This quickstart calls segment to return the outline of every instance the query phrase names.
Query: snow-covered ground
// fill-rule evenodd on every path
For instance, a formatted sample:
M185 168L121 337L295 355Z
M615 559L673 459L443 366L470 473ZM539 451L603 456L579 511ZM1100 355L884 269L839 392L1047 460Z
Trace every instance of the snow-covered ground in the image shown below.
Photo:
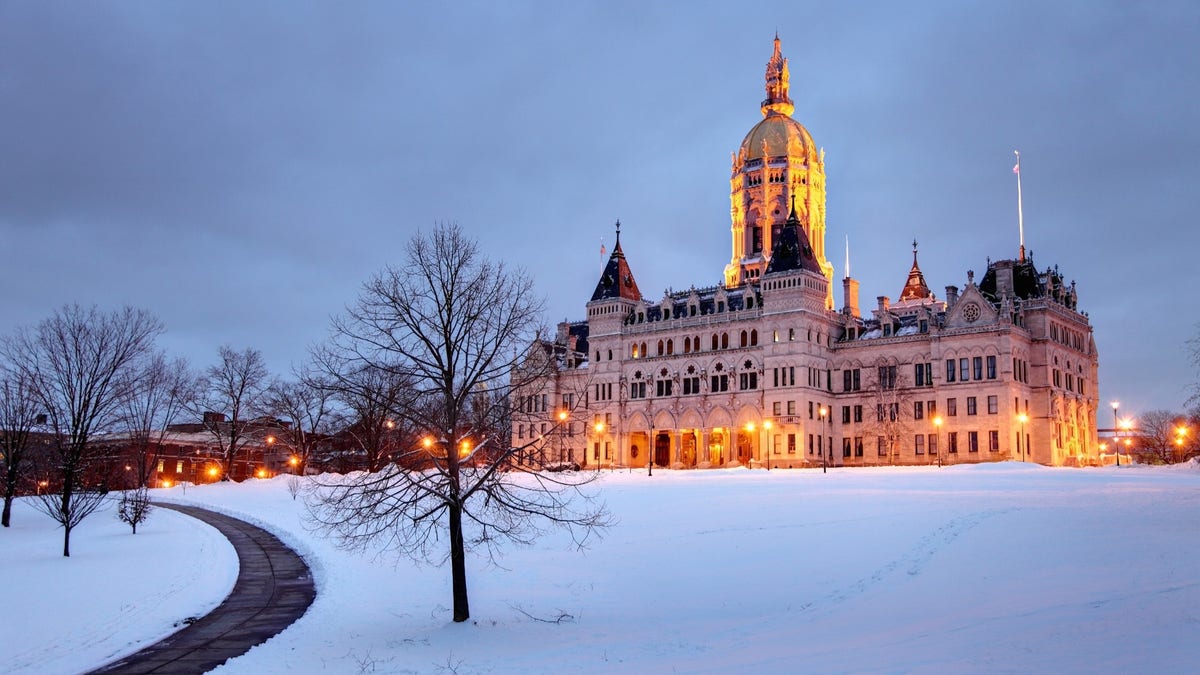
M619 522L586 552L573 551L565 536L552 535L530 548L509 549L496 568L477 558L469 562L472 622L450 622L449 571L376 556L347 553L304 529L301 503L292 499L284 479L155 491L154 498L206 506L263 524L299 550L314 568L319 594L311 610L287 631L220 669L229 673L486 672L1193 672L1200 660L1200 469L1130 467L1078 470L1007 464L956 467L797 471L728 470L605 474L598 490ZM0 564L18 607L15 657L0 669L72 673L171 632L171 623L215 605L233 583L235 559L208 528L161 509L133 536L110 514L96 514L76 531L71 560L59 558L60 534L48 518L22 506L12 531L0 532Z

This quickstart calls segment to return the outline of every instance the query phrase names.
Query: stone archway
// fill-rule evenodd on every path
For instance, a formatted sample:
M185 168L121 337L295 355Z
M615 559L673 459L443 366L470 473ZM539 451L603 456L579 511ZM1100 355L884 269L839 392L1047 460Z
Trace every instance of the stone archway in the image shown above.
M654 464L661 467L668 467L672 464L671 457L671 442L670 433L666 431L658 431L655 436L654 443Z

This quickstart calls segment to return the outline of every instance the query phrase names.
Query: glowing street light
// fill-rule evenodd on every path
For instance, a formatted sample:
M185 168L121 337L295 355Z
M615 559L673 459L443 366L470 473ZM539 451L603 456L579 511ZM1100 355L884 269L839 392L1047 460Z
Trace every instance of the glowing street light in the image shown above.
M770 455L771 449L770 445L771 441L770 433L773 425L771 420L769 419L764 421L763 425L764 429L764 434L766 443L764 447L764 454L766 457L766 469L769 471L771 467L770 463L771 459Z
M1120 406L1119 401L1113 400L1111 403L1111 407L1113 411L1114 429L1113 428L1114 447L1116 458L1116 465L1120 467L1120 446L1118 438L1118 410Z
M940 428L943 423L943 419L939 416L935 416L932 421L935 427L935 437L934 448L931 448L931 451L936 450L936 446L940 444ZM938 456L938 467L942 466L941 454L935 452Z
M1022 462L1026 462L1026 449L1028 445L1028 440L1025 433L1025 426L1029 419L1026 413L1023 412L1018 415L1018 420L1021 424L1021 437L1019 440L1019 445L1021 446L1022 458Z

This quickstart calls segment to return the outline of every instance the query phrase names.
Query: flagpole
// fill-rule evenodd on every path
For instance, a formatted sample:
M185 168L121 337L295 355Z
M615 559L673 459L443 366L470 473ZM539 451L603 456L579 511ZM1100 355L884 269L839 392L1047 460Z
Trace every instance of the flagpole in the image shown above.
M1017 177L1018 199L1018 212L1019 234L1020 245L1019 254L1019 262L1025 262L1025 250L1023 228L1023 220L1022 197L1020 167L1020 152L1015 150L1016 160L1016 164L1013 170Z

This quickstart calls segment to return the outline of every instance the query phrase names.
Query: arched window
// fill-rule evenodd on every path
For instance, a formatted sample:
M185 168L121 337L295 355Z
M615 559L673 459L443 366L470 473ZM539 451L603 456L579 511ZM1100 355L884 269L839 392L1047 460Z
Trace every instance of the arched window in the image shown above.
M740 332L739 346L743 348L747 347L748 343L748 333L744 330Z
M758 333L756 329L752 329L750 336L750 342L751 346L757 346L758 342Z
M717 334L713 333L711 341L711 350L716 351L719 347L718 338Z
M635 359L639 358L639 348L638 344L634 343L631 347L631 358Z
M694 351L698 352L702 350L701 345L698 335L693 338Z
M610 360L611 361L613 357L613 353L611 349L609 349L608 352L608 360Z
M661 357L664 353L664 342L660 339L657 344L657 355Z
M729 339L727 333L722 333L721 338L721 349L728 349L729 345Z
M683 346L684 350L684 354L689 354L691 351L691 338L685 336Z
M648 352L647 344L644 342L642 343L641 344L640 349L641 353L644 357Z
M667 355L673 355L673 339L668 339L666 344L667 350Z
M598 349L596 352L596 360L598 363L601 359L601 353Z

